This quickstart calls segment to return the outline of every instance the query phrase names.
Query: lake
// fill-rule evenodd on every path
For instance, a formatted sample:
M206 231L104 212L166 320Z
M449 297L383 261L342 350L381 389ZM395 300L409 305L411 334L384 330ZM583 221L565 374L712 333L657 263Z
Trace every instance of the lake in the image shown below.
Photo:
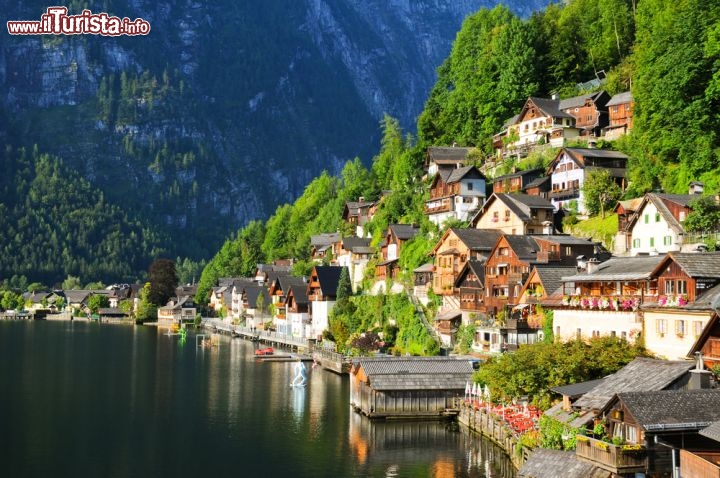
M257 362L253 355L255 343L223 336L218 347L198 348L192 333L184 343L152 327L70 322L28 321L0 321L0 429L3 433L0 449L0 477L210 477L214 476L265 477L514 477L513 468L501 449L461 428L435 421L371 421L350 410L348 378L308 365L308 385L302 389L288 386L295 376L294 363Z

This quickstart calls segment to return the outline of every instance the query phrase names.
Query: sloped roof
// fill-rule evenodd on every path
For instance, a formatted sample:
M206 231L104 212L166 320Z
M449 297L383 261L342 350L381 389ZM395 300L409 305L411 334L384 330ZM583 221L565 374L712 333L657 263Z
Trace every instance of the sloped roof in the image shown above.
M347 268L343 266L323 266L317 265L314 269L316 273L321 291L326 296L336 296L340 277L342 270Z
M670 252L656 268L654 273L659 274L669 261L673 261L689 276L693 278L703 278L720 279L720 252L688 253Z
M371 387L376 390L464 390L467 382L471 379L473 371L472 365L468 360L440 357L417 357L413 358L373 358L360 359L355 363L363 369Z
M699 434L705 436L714 440L720 442L720 421L715 421L709 426L700 431Z
M494 247L497 240L502 234L500 231L491 229L456 228L449 229L470 249L474 251L485 251L489 252Z
M720 389L701 389L699 390L666 390L647 392L634 392L620 393L616 396L627 408L632 417L647 431L674 430L696 430L710 426L714 422L720 419Z
M603 90L560 100L558 107L560 110L564 110L572 108L583 107L587 99L591 99L595 102L604 95L606 94ZM601 107L606 105L600 105Z
M541 168L536 168L534 169L522 170L518 171L508 174L496 177L492 180L495 182L502 180L531 175L541 175L545 171Z
M562 395L567 396L571 399L578 398L587 393L594 388L602 383L606 378L603 378L556 387L552 387L550 390Z
M533 236L521 235L505 235L504 237L508 244L520 259L529 260L533 260L537 259L537 253L540 249Z
M299 304L304 305L309 303L307 292L307 283L299 284L300 283L290 285L286 295L290 295L291 290L295 303Z
M464 279L468 272L472 272L478 279L481 288L484 288L485 276L485 267L486 261L474 259L469 259L465 264L456 278L454 283L455 287L459 287L459 285Z
M371 238L363 238L352 236L350 237L342 238L342 244L344 249L349 251L356 252L356 249L361 248L367 248L370 246Z
M307 282L301 277L296 277L287 275L283 275L276 278L274 281L278 283L279 287L283 292L286 296L291 287L300 287L307 288Z
M422 265L418 267L413 270L414 273L418 273L433 272L434 270L434 265L431 261L431 263L427 263Z
M578 459L574 451L566 451L538 448L536 448L522 467L518 473L519 478L555 478L559 477L568 478L610 478L613 473L597 467L588 462L582 461Z
M257 303L258 297L262 296L264 300L264 305L268 306L271 302L267 287L253 284L249 284L244 287L244 292L247 303L249 308L255 308Z
M698 295L695 301L689 303L682 307L683 309L694 310L714 310L717 308L720 297L720 284L717 284L709 289L705 290Z
M628 227L631 228L637 223L642 215L642 211L648 202L652 202L667 224L678 234L684 233L684 229L682 225L673 215L669 208L667 207L666 202L671 202L683 207L689 208L692 201L698 199L699 195L685 195L671 194L647 193L644 198L636 213L632 218Z
M605 262L599 264L597 270L592 273L585 272L569 276L563 276L562 280L566 282L570 281L577 282L610 281L641 280L649 278L652 274L658 264L663 260L664 256L637 256L633 257L614 257Z
M485 178L483 174L473 165L469 165L471 166L467 166L450 170L450 174L447 176L446 183L451 184L457 182L461 180L472 173L474 173L474 176L481 178Z
M578 269L574 266L548 266L540 264L536 266L536 273L544 289L546 296L550 296L561 289L563 285L562 277L574 273Z
M559 108L560 102L559 100L535 97L531 97L528 101L532 101L546 116L558 117L567 118L574 118L573 116L563 111Z
M566 147L561 150L560 154L564 151L570 154L581 166L585 166L585 162L588 158L599 159L623 159L627 160L629 157L624 153L618 151L593 148L574 148Z
M628 92L619 93L613 96L608 102L605 106L612 106L629 103L633 100L632 93L628 91Z
M332 244L340 241L341 237L340 233L336 232L334 233L324 233L316 235L311 236L311 246L319 247L332 245Z
M534 188L539 187L548 182L551 180L551 176L542 176L537 178L536 178L529 182L527 185L523 186L522 191L526 191L526 190Z
M641 205L643 201L644 197L640 197L631 199L628 200L618 201L618 206L622 206L627 212L633 212L637 210ZM616 208L617 210L617 205Z
M436 147L429 147L427 152L429 160L439 164L442 163L455 163L464 161L472 148L468 147Z
M647 358L637 358L614 374L607 377L599 384L576 401L573 407L596 409L603 409L617 393L640 391L656 391L665 389L695 366L694 361L677 361L659 360Z
M420 232L420 227L416 224L392 224L388 226L397 239L404 240L409 240Z
M69 304L76 304L83 303L88 298L92 291L86 290L66 290L63 291L66 298L66 302Z
M493 195L502 202L520 218L524 221L529 221L531 218L531 209L539 209L554 210L552 203L548 200L539 196L517 193L508 194L504 193L494 193Z

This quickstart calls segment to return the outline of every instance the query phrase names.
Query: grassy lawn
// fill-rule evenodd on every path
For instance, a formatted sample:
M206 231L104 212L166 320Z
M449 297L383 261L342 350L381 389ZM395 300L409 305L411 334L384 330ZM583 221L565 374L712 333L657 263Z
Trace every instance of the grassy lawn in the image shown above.
M580 222L571 227L566 231L575 236L582 237L591 237L596 241L600 241L608 250L612 251L615 237L618 229L618 219L617 214L606 214L606 218L601 218L600 216L592 217L586 220Z

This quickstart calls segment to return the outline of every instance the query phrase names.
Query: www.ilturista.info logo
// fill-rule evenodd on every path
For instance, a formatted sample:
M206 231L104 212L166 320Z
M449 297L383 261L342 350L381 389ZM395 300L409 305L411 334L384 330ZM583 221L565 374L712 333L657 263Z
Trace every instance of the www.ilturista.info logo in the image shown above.
M62 34L68 35L81 34L91 34L109 36L132 35L147 35L150 31L150 23L140 18L133 20L111 16L106 13L94 14L88 9L83 10L80 15L67 15L67 7L52 6L48 8L46 13L41 16L41 21L7 21L8 34L15 35Z

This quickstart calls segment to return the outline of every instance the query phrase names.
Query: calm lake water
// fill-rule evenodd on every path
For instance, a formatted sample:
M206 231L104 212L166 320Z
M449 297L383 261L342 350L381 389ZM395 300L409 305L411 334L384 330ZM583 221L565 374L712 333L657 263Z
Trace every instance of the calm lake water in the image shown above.
M15 477L256 477L513 477L513 470L506 456L489 442L440 422L373 422L351 411L348 402L348 378L308 366L308 387L299 389L288 386L294 377L293 363L259 363L253 357L254 343L222 336L219 347L197 348L192 333L184 344L152 327L41 321L28 322L0 321L0 476Z

